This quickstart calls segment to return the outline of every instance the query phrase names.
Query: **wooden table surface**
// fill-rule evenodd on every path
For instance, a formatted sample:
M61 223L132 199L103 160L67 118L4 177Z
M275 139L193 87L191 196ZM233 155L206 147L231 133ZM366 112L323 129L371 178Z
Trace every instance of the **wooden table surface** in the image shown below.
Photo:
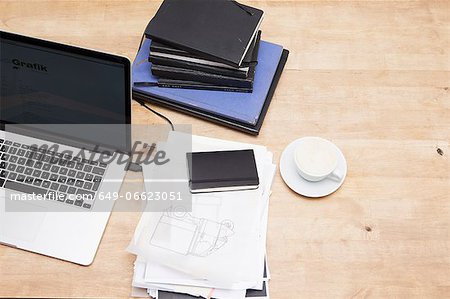
M201 120L162 108L157 109L177 123L191 124L195 134L266 145L273 152L277 163L284 148L295 138L312 135L331 139L342 149L348 161L348 175L343 187L331 196L317 200L306 199L292 192L277 173L271 198L267 249L271 275L270 290L272 298L427 297L441 298L450 296L450 182L449 178L450 100L449 92L450 78L450 1L399 2L241 1L260 8L266 12L262 27L264 40L281 44L290 50L290 56L259 136L253 137ZM84 267L23 251L0 246L0 296L81 297L126 297L130 295L134 256L125 251L139 218L139 213L116 213L112 215L93 266ZM162 1L15 1L1 0L0 5L0 28L6 30L125 55L133 59L144 28ZM133 103L133 122L144 124L164 123L160 119Z

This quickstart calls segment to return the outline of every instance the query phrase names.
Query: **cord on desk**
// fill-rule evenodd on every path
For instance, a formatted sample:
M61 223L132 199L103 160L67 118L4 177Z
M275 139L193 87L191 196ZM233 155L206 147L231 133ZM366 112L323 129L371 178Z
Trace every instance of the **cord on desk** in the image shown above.
M145 108L161 118L167 121L171 127L171 130L174 131L174 126L171 120L167 117L151 108L143 101L141 100L134 99L135 101Z

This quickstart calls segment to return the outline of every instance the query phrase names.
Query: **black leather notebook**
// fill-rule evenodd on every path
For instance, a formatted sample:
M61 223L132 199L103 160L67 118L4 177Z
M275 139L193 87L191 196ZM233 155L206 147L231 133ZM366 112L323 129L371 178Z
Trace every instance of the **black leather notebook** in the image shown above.
M189 184L192 193L226 191L256 189L259 185L259 179L253 150L237 150L233 151L199 152L187 153L187 159L189 174Z
M152 74L157 77L168 79L203 82L214 85L230 86L231 87L253 89L254 71L250 73L248 78L241 78L231 77L208 73L200 71L173 67L153 64L151 68Z
M151 54L150 53L149 60L153 65L161 65L194 70L205 72L213 74L217 74L227 76L238 78L246 78L248 74L249 67L241 69L235 69L213 66L189 61L185 61Z
M158 82L157 86L161 87L170 88L177 88L190 89L205 90L220 91L233 92L250 93L254 90L250 88L242 88L223 85L214 85L207 83L193 81L177 80L172 79L158 78Z
M246 68L254 64L257 58L257 48L259 48L259 44L261 36L261 31L258 31L249 48L242 63L240 68L236 68L228 65L222 65L221 63L207 60L202 64L201 61L205 60L204 56L178 49L162 43L154 41L151 44L150 48L150 52L151 56L157 57L170 58L170 59L182 62L197 62L195 63L209 66L222 68L226 68L230 70L243 72ZM255 54L255 49L256 51L256 57Z
M263 17L263 11L231 0L217 0L213 1L197 0L165 0L154 17L149 23L145 32L146 36L155 41L164 43L182 50L200 55L208 59L224 63L238 68L242 63L258 30Z

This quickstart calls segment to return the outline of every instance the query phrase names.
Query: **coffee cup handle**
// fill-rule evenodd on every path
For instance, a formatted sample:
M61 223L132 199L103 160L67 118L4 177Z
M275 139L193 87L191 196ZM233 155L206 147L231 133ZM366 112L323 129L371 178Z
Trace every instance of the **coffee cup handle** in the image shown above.
M340 182L341 181L343 177L343 173L340 170L336 169L327 177L327 178L337 182Z

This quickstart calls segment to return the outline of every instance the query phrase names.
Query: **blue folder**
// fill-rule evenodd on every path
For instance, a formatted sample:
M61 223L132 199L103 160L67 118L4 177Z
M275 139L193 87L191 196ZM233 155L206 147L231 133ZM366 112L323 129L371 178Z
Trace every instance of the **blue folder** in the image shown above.
M171 88L167 88L152 86L133 86L133 95L140 99L147 100L161 104L208 118L212 118L230 124L237 123L241 124L243 128L255 127L262 122L260 118L267 107L279 77L286 61L288 52L280 46L269 42L261 41L258 56L258 63L256 67L253 92L247 93ZM150 48L151 40L145 38L133 64L133 82L157 82L157 78L151 74L151 64L148 60ZM256 134L260 131L258 127Z

